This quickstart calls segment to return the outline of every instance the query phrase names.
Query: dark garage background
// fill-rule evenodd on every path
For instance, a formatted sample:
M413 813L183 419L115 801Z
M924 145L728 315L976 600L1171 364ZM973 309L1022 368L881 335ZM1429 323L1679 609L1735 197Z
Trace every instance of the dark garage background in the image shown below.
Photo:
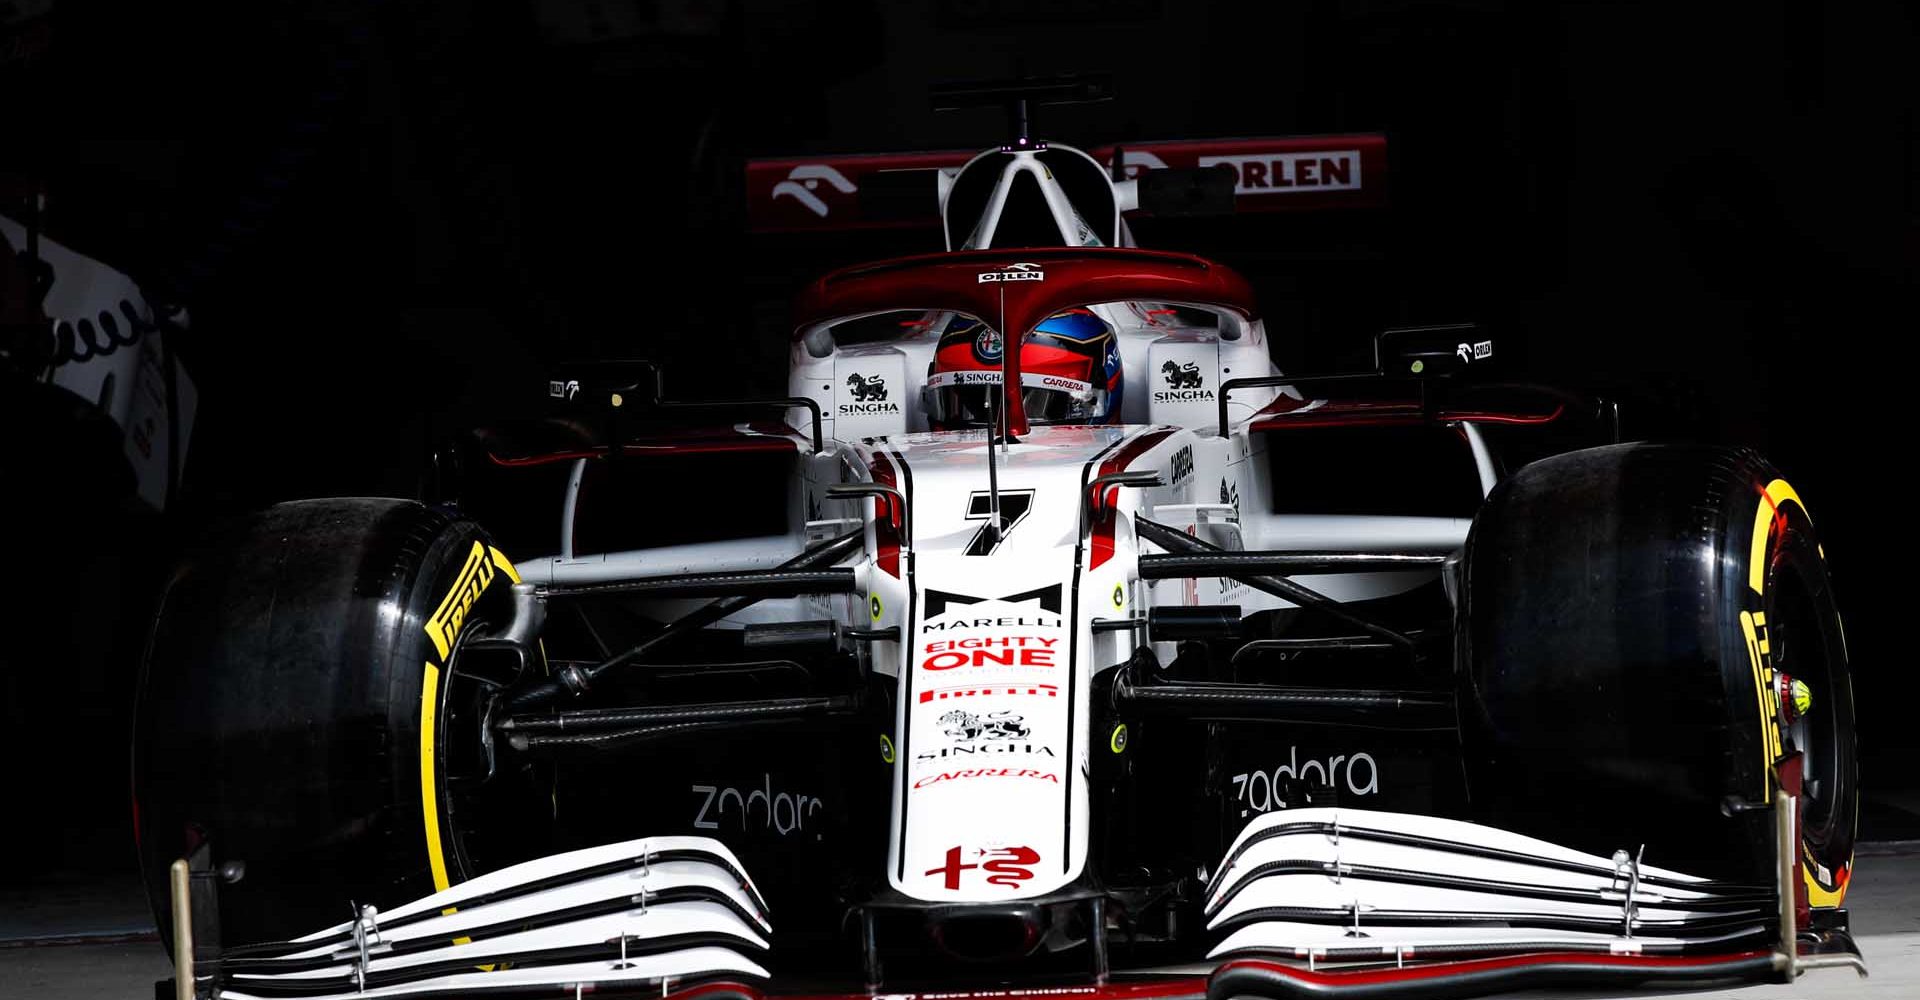
M0 428L8 565L0 846L28 871L130 868L125 722L143 626L175 546L222 512L310 495L413 494L431 441L469 423L537 408L543 367L566 357L647 356L670 364L669 392L686 397L765 392L784 386L784 302L801 281L836 263L937 246L937 233L751 238L744 231L741 165L749 155L980 147L1003 137L996 112L929 113L929 82L1027 73L1112 72L1119 101L1046 113L1040 131L1067 143L1378 130L1390 136L1391 202L1385 210L1141 224L1143 243L1217 255L1256 279L1285 365L1326 369L1362 364L1377 329L1404 323L1479 321L1521 346L1532 374L1625 399L1628 434L1730 442L1760 447L1792 478L1817 518L1847 621L1859 698L1870 836L1920 838L1920 683L1909 640L1916 522L1905 478L1916 462L1910 381L1920 206L1916 201L1915 14L1901 3L1769 0L1739 5L1376 2L1193 4L1168 0L944 0L940 3L539 0L131 5L80 0L0 0L0 213L21 217L25 193L43 188L49 235L138 277L153 296L190 307L193 331L177 343L202 391L181 498L163 518L138 513L89 475L87 453L39 447L44 427Z

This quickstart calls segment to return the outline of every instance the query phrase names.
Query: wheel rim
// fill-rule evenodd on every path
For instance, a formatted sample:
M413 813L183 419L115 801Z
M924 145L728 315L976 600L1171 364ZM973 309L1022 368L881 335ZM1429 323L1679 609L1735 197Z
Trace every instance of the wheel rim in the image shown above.
M1805 683L1811 692L1812 705L1782 731L1793 749L1803 753L1801 823L1805 858L1820 867L1815 877L1825 888L1836 889L1836 870L1850 863L1855 838L1857 789L1851 688L1840 624L1820 558L1807 536L1796 532L1795 544L1783 545L1771 568L1766 613L1771 663L1777 673Z

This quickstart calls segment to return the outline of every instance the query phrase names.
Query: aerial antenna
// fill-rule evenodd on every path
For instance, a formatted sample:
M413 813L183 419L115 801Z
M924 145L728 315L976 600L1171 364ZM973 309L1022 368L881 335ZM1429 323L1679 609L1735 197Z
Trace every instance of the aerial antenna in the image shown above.
M999 543L1002 531L1001 507L997 479L996 436L1004 449L1012 434L1002 423L1007 411L1007 353L1014 348L1006 332L1005 286L999 288L999 315L997 328L1001 343L1001 356L998 406L995 405L995 394L991 390L986 394L987 420L987 450L989 481L989 515L985 531L990 547Z
M1007 150L1045 148L1032 136L1033 112L1038 106L1091 103L1111 100L1115 93L1111 74L1076 74L1048 77L1017 77L1010 79L953 82L933 85L929 91L932 111L945 111L984 106L1000 106L1005 109L1012 138L1003 148Z

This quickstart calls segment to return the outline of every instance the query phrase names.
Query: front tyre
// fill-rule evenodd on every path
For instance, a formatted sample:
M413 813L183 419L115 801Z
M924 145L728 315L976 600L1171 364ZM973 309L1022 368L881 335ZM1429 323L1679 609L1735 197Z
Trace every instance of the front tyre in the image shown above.
M1801 863L1813 906L1840 906L1850 874L1857 819L1858 783L1852 690L1840 620L1810 515L1791 486L1752 452L1693 446L1626 444L1570 453L1530 464L1496 488L1475 523L1467 548L1462 716L1470 793L1481 818L1604 854L1645 844L1648 863L1730 878L1766 881L1775 849L1767 811L1739 811L1736 804L1771 802L1773 764L1791 749L1805 754Z
M150 895L165 932L168 863L208 841L217 861L244 861L247 877L222 891L223 939L231 944L285 938L340 920L349 901L389 906L544 851L552 801L531 769L500 766L489 771L480 743L481 710L498 679L462 671L462 640L507 621L516 572L476 524L404 500L331 499L282 504L250 516L185 560L168 583L149 643L136 709L134 784L136 832Z

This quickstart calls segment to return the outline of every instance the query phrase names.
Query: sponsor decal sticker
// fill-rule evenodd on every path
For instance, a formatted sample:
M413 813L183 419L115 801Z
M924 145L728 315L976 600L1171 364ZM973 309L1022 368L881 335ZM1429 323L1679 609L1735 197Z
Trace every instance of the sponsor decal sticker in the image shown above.
M890 400L886 382L880 375L864 376L858 373L851 373L848 378L846 384L851 402L840 403L837 408L839 415L891 415L901 413L901 408L898 403Z
M1337 190L1358 190L1361 186L1360 154L1358 150L1331 150L1299 153L1279 153L1225 156L1201 156L1196 163L1202 168L1219 164L1227 165L1235 171L1237 195L1256 194L1267 195Z
M790 170L786 179L774 184L770 198L775 201L783 197L791 198L804 206L816 216L825 217L829 212L829 206L815 192L823 180L842 194L850 194L856 191L856 185L837 169L823 164L802 164Z
M983 717L961 709L954 709L941 716L939 721L947 737L962 743L968 743L983 740L1025 740L1031 732L1019 714L1008 711L993 712Z
M1058 685L1047 683L1034 684L1005 684L952 686L922 689L918 695L918 703L925 704L937 701L999 695L1014 696L1057 697L1059 693Z
M1192 362L1178 363L1168 359L1159 369L1165 387L1153 393L1153 401L1158 402L1211 402L1215 397L1213 391L1205 387L1205 378L1197 364Z
M1040 610L1058 615L1061 611L1061 587L1057 584L999 598L988 598L930 589L926 598L926 614L928 618L940 617L952 604L978 604L992 600L1008 604L1038 603ZM1031 623L1023 617L1016 620L1002 619L988 619L924 625L923 632L966 627L987 627L995 625L1020 625L1035 624L1047 627L1059 627L1062 621L1038 616Z
M998 530L993 532L987 530L993 524L992 495L991 491L975 491L970 494L964 520L983 522L971 538L964 554L970 556L987 556L996 551L1016 527L1026 518L1032 507L1036 491L1031 489L1001 491L998 496L999 507Z
M1037 263L1014 263L995 271L979 272L977 278L979 283L1023 281L1045 281L1045 273Z
M1481 341L1470 344L1463 341L1457 345L1456 354L1460 361L1464 363L1470 363L1477 360L1485 360L1490 358L1492 353L1492 346L1491 341Z
M1171 485L1177 486L1193 475L1193 460L1192 447L1188 445L1181 448L1174 453L1171 460L1172 478Z
M460 632L473 605L494 579L497 569L484 543L476 540L458 577L426 624L425 628L443 663Z
M1013 635L927 642L923 648L925 656L920 665L924 670L941 671L967 667L1007 666L1049 668L1061 665L1057 660L1059 636Z
M1271 772L1259 770L1233 775L1230 779L1235 788L1234 799L1241 803L1240 816L1244 818L1251 813L1263 813L1288 806L1281 793L1283 780L1338 788L1343 783L1347 792L1356 796L1377 794L1379 790L1379 766L1370 754L1359 752L1352 755L1332 755L1324 762L1312 758L1303 763L1298 760L1298 747L1290 747L1289 762L1273 768Z
M1030 779L1059 785L1060 777L1053 772L1027 768L969 768L955 771L941 771L932 773L915 780L912 787L917 790L946 781L971 779L998 778Z
M946 890L960 890L963 881L984 875L986 883L1013 888L1033 877L1032 867L1041 861L1040 853L1029 847L994 847L968 850L961 846L953 846L946 851L945 864L926 871L927 876L941 875ZM964 862L963 858L973 858L973 862Z
M691 785L691 792L699 801L693 824L694 829L751 832L771 832L780 837L806 832L805 822L819 811L824 802L814 796L774 790L770 774L764 774L761 788L750 788L744 793L737 787L696 784ZM821 834L815 831L814 840L821 840Z
M1003 353L1003 340L997 331L983 325L981 330L976 335L973 342L973 351L977 358L987 363L999 363Z

